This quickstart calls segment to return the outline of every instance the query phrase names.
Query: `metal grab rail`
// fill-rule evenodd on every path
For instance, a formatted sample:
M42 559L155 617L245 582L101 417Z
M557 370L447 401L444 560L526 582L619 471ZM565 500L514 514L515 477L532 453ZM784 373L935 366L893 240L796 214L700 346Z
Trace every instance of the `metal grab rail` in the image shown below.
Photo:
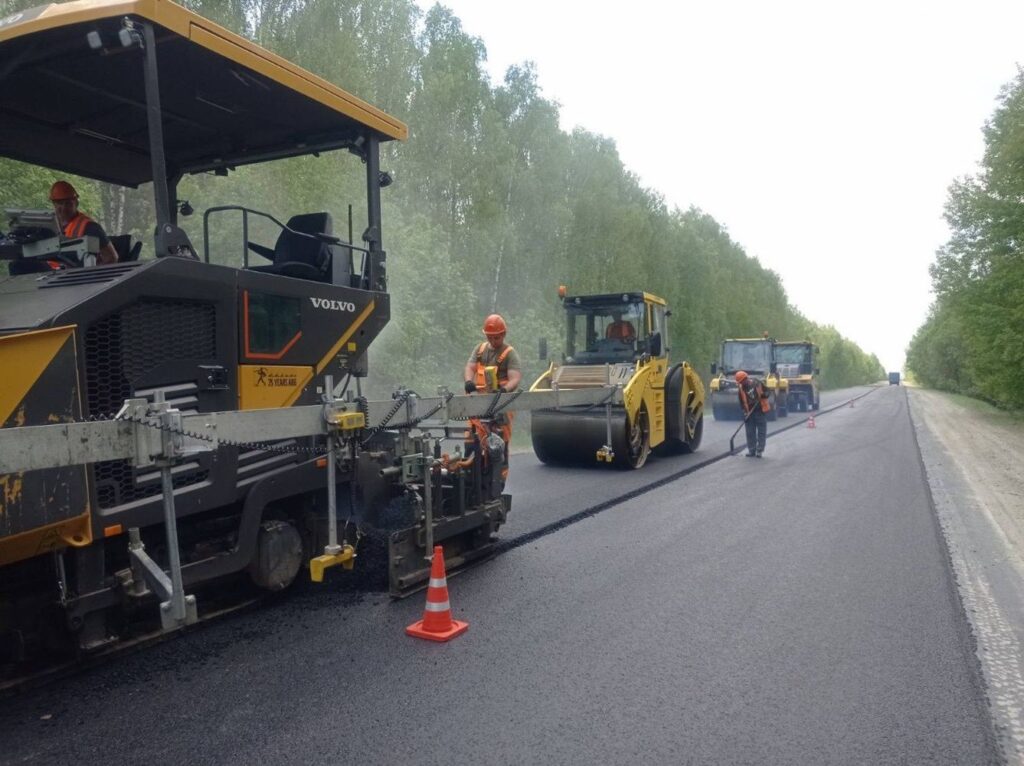
M209 221L212 214L217 213L235 211L242 213L242 221L243 267L249 269L249 214L271 221L282 230L298 237L344 248L348 251L350 274L356 273L352 263L352 252L356 251L362 254L359 272L361 285L368 283L369 276L367 272L370 251L334 236L322 233L314 234L294 230L268 213L238 205L214 206L205 210L203 216L204 261L210 264L210 248Z

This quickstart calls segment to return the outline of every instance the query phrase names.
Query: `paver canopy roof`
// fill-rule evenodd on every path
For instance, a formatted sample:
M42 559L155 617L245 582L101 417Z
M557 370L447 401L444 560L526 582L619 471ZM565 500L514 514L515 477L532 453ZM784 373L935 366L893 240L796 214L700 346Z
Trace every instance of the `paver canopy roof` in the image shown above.
M118 37L126 18L153 23L156 39L166 163L170 174L204 171L343 147L372 134L383 140L407 138L406 125L341 89L168 0L81 0L47 5L0 19L0 156L131 187L151 180L143 61L145 54L138 46L123 47ZM91 49L86 36L97 31L103 49Z

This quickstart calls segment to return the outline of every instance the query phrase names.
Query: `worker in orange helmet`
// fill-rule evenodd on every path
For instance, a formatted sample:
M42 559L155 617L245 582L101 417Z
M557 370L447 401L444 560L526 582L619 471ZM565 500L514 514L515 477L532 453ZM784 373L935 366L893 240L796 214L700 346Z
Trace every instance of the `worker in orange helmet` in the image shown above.
M77 191L70 183L64 180L58 180L51 187L49 197L60 225L62 234L65 238L74 239L89 236L97 238L101 247L96 258L101 265L118 262L118 254L101 226L79 210L79 199Z
M510 392L517 389L522 379L520 360L513 347L505 343L507 328L505 321L499 314L492 314L484 321L483 330L486 340L474 348L465 366L464 373L464 386L466 393ZM484 446L492 433L498 434L504 444L503 456L500 469L500 480L497 495L503 489L508 473L508 458L514 412L500 412L486 425L479 419L471 419L466 434L467 446L478 440Z
M606 339L617 339L625 343L632 343L636 338L636 331L634 325L629 321L623 318L622 312L614 312L612 316L613 321L606 327L605 335Z
M741 370L736 373L735 378L738 388L738 394L740 405L744 414L744 420L747 444L747 456L761 458L765 449L767 432L767 414L770 410L769 396L762 382L758 378L748 375L745 371Z

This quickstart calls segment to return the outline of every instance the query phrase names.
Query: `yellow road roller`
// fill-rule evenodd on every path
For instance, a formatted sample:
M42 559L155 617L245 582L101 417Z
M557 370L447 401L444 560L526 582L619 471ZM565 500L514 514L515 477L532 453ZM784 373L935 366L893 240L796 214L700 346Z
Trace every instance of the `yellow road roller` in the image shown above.
M819 347L807 340L800 341L783 341L776 344L777 367L780 378L788 380L788 390L787 405L797 411L819 410L820 394L818 359Z
M743 420L743 412L739 403L735 373L742 370L761 379L769 395L771 408L767 414L769 421L788 415L789 380L779 375L777 359L778 342L766 334L760 338L727 339L721 342L719 362L711 367L712 378L710 385L714 420Z
M531 387L531 391L608 388L608 400L598 405L541 410L532 413L531 433L534 452L543 463L564 464L604 463L627 469L641 468L653 450L659 454L693 453L701 443L705 394L700 377L688 362L669 363L668 319L671 314L662 298L645 292L568 296L564 288L558 289L566 315L566 344L561 364L553 362Z

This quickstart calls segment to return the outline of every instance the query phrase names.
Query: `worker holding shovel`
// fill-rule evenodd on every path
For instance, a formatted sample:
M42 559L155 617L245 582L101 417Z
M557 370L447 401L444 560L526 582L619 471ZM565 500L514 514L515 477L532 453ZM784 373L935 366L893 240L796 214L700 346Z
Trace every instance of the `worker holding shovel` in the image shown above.
M735 378L738 385L738 395L743 413L747 444L747 457L754 457L761 458L765 448L767 433L767 414L770 409L769 396L762 382L758 379L741 370L736 373Z

